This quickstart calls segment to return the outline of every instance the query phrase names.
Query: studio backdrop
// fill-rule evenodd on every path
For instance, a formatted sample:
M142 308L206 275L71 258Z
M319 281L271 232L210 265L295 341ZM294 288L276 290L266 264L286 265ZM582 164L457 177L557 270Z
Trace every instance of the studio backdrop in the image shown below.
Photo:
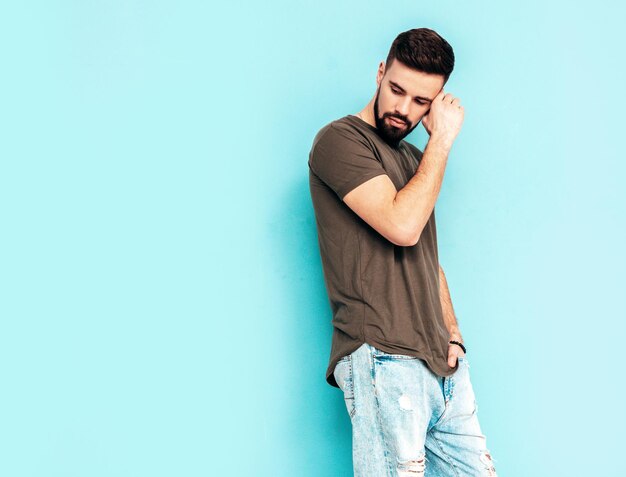
M457 64L445 89L460 98L465 108L464 124L451 152L436 206L440 261L445 270L456 315L467 346L480 419L500 476L623 476L621 441L624 424L622 369L626 317L623 300L626 238L624 139L624 5L618 1L573 2L331 1L304 2L102 1L5 1L0 16L0 376L0 475L11 477L252 476L351 476L351 428L341 392L325 382L332 328L308 183L308 156L315 133L330 121L361 110L376 91L376 71L398 33L421 26L436 30L453 45ZM406 139L423 150L429 137L420 124Z

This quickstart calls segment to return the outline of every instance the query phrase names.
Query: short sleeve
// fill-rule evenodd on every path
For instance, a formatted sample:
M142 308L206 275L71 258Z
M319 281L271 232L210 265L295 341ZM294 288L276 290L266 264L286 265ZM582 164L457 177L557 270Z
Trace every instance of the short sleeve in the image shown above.
M319 132L314 141L309 157L309 169L336 193L342 201L347 193L368 180L379 175L387 173L366 140L358 135L358 133L331 124Z

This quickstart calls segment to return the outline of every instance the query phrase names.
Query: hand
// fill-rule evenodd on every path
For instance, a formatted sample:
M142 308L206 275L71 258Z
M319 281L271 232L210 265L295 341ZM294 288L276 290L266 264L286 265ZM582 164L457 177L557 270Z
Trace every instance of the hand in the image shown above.
M444 93L443 88L434 99L428 112L422 118L422 123L425 129L430 136L443 140L446 144L451 144L459 133L464 117L464 108L460 104L460 100L449 93Z
M456 364L458 357L465 357L465 353L463 351L461 347L456 344L449 343L448 354L448 365L453 368ZM463 341L459 339L455 339L462 343Z

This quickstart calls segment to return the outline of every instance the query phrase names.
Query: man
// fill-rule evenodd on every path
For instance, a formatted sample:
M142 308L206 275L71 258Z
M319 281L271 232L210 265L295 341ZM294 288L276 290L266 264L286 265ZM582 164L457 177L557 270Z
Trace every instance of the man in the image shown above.
M309 157L310 189L315 212L324 276L333 315L333 331L330 360L326 375L328 384L341 388L352 424L354 475L360 477L407 476L496 476L495 468L480 429L463 339L456 321L444 272L439 264L434 206L441 186L448 156L465 116L459 99L442 90L454 67L454 53L450 45L432 29L420 28L401 33L393 42L386 61L378 66L376 95L357 115L350 114L325 125L315 136ZM403 139L421 122L430 136L423 152Z

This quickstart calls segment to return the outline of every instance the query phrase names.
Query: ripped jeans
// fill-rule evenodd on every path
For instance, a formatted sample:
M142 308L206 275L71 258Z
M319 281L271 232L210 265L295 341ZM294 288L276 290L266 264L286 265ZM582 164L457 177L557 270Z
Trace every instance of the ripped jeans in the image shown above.
M352 424L354 477L453 477L496 476L496 471L478 422L475 396L470 380L468 357L460 357L458 368L451 376L443 377L434 374L422 359L399 354L390 354L364 343L361 347L339 361L334 371L335 378L344 395L345 402Z

